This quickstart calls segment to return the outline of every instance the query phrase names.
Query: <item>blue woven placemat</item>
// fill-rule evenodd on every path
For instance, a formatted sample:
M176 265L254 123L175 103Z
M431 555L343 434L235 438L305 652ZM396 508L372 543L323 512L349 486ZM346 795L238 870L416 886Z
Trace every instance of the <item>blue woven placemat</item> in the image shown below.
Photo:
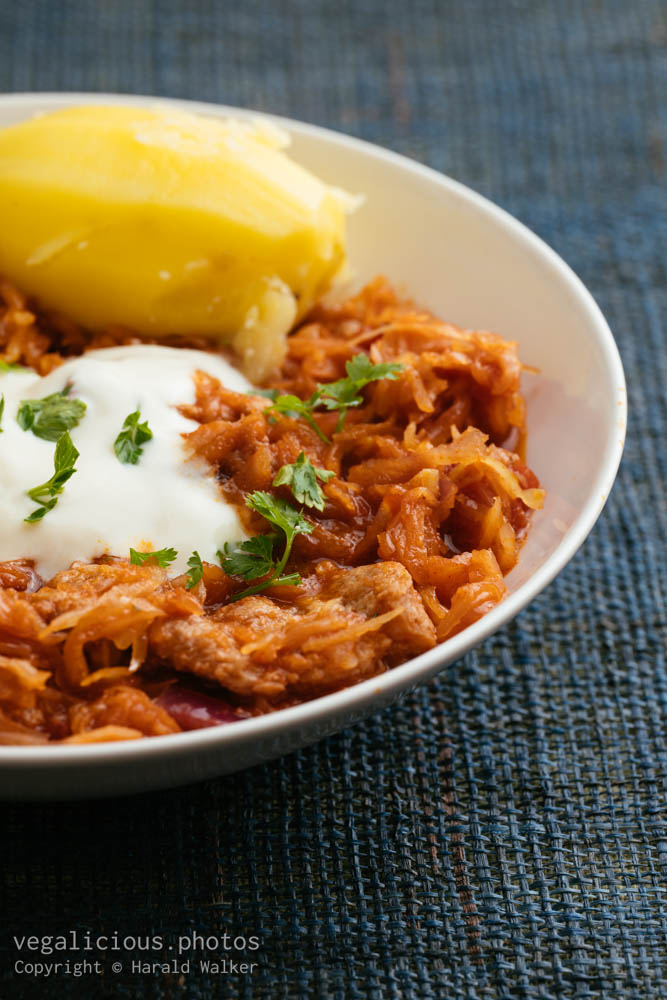
M107 803L3 807L2 996L114 997L411 998L642 1000L667 996L667 841L665 834L667 679L664 660L665 493L658 462L665 431L665 219L664 215L667 9L659 0L458 0L279 0L273 1L37 0L0 6L0 87L5 90L76 89L157 93L246 105L330 125L397 149L465 181L514 213L555 247L580 274L605 310L618 339L629 379L631 419L625 460L606 511L584 548L546 593L498 635L393 709L303 752L255 770L188 789ZM161 937L165 948L133 956L171 961L179 935L192 940L190 971L132 971L126 950L103 954L103 975L57 972L50 980L15 974L16 937L72 931ZM201 959L240 959L239 950L224 950L224 933L259 938L252 971L203 971ZM31 960L101 958L80 948ZM222 947L201 946L193 934L220 938Z

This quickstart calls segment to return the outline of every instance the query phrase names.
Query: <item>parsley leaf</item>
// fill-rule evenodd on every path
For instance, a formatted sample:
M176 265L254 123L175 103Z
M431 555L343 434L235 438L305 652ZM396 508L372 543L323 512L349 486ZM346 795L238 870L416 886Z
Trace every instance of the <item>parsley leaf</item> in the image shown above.
M139 408L126 417L123 426L114 443L114 451L119 461L125 464L137 464L143 452L142 445L153 438L153 432L149 427L147 421L140 423L141 414Z
M82 400L68 397L72 386L67 385L63 390L39 399L22 400L19 406L16 418L19 425L24 431L32 431L35 436L48 441L57 441L64 432L78 425L86 411L86 405Z
M41 520L47 512L55 507L66 483L75 472L75 463L80 454L73 444L67 430L59 438L54 453L54 474L48 481L27 491L27 495L40 506L23 520L32 523Z
M252 580L266 575L272 571L274 567L273 549L277 540L277 535L267 534L252 537L240 543L225 543L223 551L218 553L218 557L224 570L227 574L240 576L247 580Z
M0 359L0 372L5 373L12 371L29 371L30 369L25 366L13 363L7 363L4 359Z
M329 411L338 410L339 414L336 430L337 433L343 426L348 409L362 404L363 398L360 394L362 389L371 382L384 379L395 380L398 372L404 367L396 363L387 363L373 364L367 354L361 353L346 362L347 377L328 384L319 384L316 392L317 404L323 406Z
M257 593L273 585L297 585L301 579L298 573L282 575L290 555L294 539L298 535L311 533L314 527L303 515L286 501L263 491L256 491L246 497L246 506L265 517L284 537L284 549L281 557L277 560L274 555L275 547L281 542L280 535L274 533L255 537L235 545L225 544L223 552L218 554L223 569L229 575L238 575L249 581L266 575L265 580L233 596L232 601Z
M202 578L203 572L203 564L199 553L195 550L187 561L188 568L187 575L186 589L192 589L199 583Z
M4 394L0 397L0 433L4 432L3 431L1 424L4 413L5 403L5 399Z
M250 509L254 510L285 534L290 543L299 534L308 534L312 532L313 526L305 517L288 502L263 491L256 491L246 497L246 504Z
M295 463L283 465L273 481L273 486L288 485L297 501L307 506L322 511L325 505L325 498L318 481L326 482L334 476L334 472L317 467L312 464L302 450Z
M160 567L165 568L177 558L178 552L173 548L167 547L159 550L144 552L140 552L130 547L130 563L134 565L141 565L154 562Z
M313 411L316 405L316 393L307 402L292 394L274 395L272 405L264 412L270 414L281 414L293 418L302 417L316 433L321 440L328 443L330 441L313 418Z
M314 419L314 411L321 407L329 411L339 411L335 432L341 431L348 409L362 404L363 398L360 391L369 383L383 379L394 380L403 368L402 364L389 362L373 364L367 354L361 353L346 362L346 377L330 383L319 384L316 390L308 401L291 394L279 395L276 390L266 390L262 393L272 399L272 404L264 411L269 416L282 414L294 418L302 416L323 441L329 443L329 440Z
M346 363L346 370L349 378L353 380L360 387L374 381L385 379L395 380L399 372L403 370L403 365L391 362L380 363L376 364L372 363L368 355L361 352Z

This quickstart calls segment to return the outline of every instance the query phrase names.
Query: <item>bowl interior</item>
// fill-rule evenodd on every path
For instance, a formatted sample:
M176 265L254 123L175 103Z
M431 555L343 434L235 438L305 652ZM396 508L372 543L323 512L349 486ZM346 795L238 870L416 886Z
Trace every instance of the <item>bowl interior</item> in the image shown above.
M483 620L434 651L360 686L271 716L225 727L134 744L77 748L77 759L111 763L113 759L175 760L191 749L225 750L227 763L211 762L199 776L230 770L303 744L360 716L457 657L511 617L555 575L581 544L603 506L620 460L625 427L625 386L618 353L604 318L581 282L553 251L508 215L463 186L399 156L350 138L307 125L277 120L292 133L292 156L330 182L366 198L349 223L350 255L356 286L380 272L444 319L468 327L489 329L518 342L521 359L540 373L523 375L528 414L528 461L548 492L545 508L536 515L518 566L508 578L511 596ZM113 101L155 103L155 99L105 95L32 95L0 97L0 127L40 112L73 103ZM167 781L137 770L133 778L109 778L108 791L169 784L193 777L175 768ZM10 759L54 764L67 749L0 750L0 758L6 765ZM207 114L249 115L238 109L174 102ZM275 743L275 733L291 728L299 733L286 744ZM41 784L36 794L48 796Z

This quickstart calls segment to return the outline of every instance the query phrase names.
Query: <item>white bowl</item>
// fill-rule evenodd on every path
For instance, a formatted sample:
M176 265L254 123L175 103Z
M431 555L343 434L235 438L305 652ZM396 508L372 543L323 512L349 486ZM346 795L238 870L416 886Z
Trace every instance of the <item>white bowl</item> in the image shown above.
M303 123L276 119L293 137L292 155L327 181L366 196L364 207L350 220L350 257L359 282L382 272L445 319L467 327L487 328L519 342L522 361L539 368L541 375L525 377L528 418L528 460L548 492L544 510L537 514L517 567L508 577L509 594L505 601L477 623L432 650L380 676L340 692L277 713L220 727L144 740L96 745L0 748L0 796L18 799L51 799L108 796L182 784L238 770L302 747L363 718L456 660L511 619L549 583L580 547L599 515L613 483L622 452L626 419L626 397L623 370L613 337L597 305L575 274L548 246L509 215L463 185L403 157L355 139ZM156 104L155 98L99 94L26 94L0 96L0 127L41 112L80 103ZM247 117L253 113L235 108L189 102L159 101L209 115Z

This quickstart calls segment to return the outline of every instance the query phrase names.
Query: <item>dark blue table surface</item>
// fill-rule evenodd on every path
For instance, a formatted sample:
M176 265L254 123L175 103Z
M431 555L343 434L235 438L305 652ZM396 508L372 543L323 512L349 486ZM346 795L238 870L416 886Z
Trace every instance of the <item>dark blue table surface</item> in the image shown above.
M2 996L446 998L655 998L667 996L667 841L665 837L665 492L659 464L665 424L665 169L667 6L657 0L413 0L241 0L237 4L211 0L32 0L0 4L0 90L102 90L180 96L244 105L328 125L406 153L465 182L505 207L548 241L579 273L606 313L621 348L629 384L631 427L621 473L605 512L583 549L551 587L512 624L402 703L308 750L252 771L186 789L107 803L3 806ZM118 952L126 968L114 975L108 951L102 975L57 974L48 981L15 974L15 936L72 931L162 936L165 962L180 934L258 936L253 971L204 972L193 959L190 972L131 972L129 954Z

